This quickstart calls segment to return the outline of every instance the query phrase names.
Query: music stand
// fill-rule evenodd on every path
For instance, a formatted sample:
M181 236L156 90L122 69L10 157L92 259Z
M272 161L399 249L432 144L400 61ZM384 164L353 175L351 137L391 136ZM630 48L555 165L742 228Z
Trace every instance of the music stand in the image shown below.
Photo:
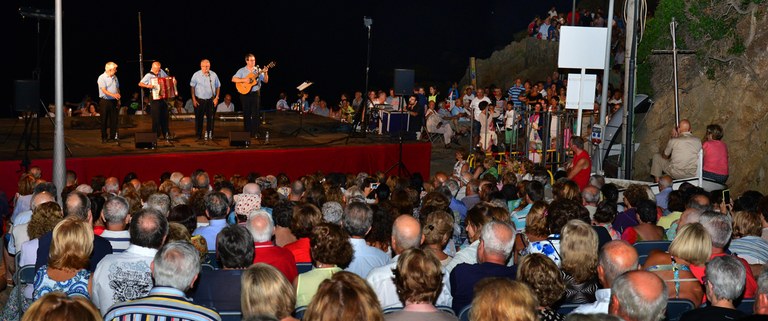
M316 135L303 128L303 120L305 112L303 109L305 107L302 105L303 106L299 106L299 127L289 134L289 136L297 136L302 132L303 132L311 136L316 136ZM295 88L301 92L303 91L307 88L313 84L312 82L306 81Z
M397 162L387 169L384 173L387 174L392 170L396 168L398 169L398 176L403 178L403 172L405 175L405 177L410 177L411 175L403 161L403 142L406 130L405 126L403 126L403 120L411 116L407 112L405 117L401 117L400 122L400 128L398 134L398 143L399 147L398 156L398 162ZM402 111L406 109L401 107L403 107L403 99L401 95L398 99Z

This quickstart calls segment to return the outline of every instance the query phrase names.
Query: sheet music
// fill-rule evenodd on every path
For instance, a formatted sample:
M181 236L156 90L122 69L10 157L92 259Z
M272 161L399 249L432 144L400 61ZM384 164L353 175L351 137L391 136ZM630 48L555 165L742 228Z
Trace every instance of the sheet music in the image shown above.
M303 91L314 83L307 81L306 81L302 83L302 84L297 87L296 87L299 91Z

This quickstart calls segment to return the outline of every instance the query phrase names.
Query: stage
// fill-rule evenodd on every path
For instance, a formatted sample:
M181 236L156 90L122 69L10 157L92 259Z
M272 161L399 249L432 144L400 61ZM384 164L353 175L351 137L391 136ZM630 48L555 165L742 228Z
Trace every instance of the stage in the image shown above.
M140 180L158 180L163 172L180 171L186 175L197 169L205 169L210 175L219 174L229 177L234 174L246 175L253 172L263 175L285 173L292 179L319 171L326 173L335 172L348 173L384 171L392 175L398 175L399 145L397 139L387 134L370 133L350 136L346 127L340 122L324 117L308 114L302 116L294 112L267 112L258 139L252 139L248 147L230 146L230 135L243 131L243 120L236 114L220 114L215 122L214 141L198 141L194 130L194 118L190 115L171 116L170 127L173 140L158 139L155 148L141 148L136 146L136 138L151 131L151 121L148 115L121 116L118 142L101 143L99 117L64 117L67 168L76 172L80 183L89 183L91 177L97 175L122 177L132 171L138 174ZM30 166L40 166L45 180L52 181L53 118L31 119L32 130L29 150L22 138L25 126L24 119L0 119L0 178L0 189L11 197L16 191L18 178L25 158L29 159ZM402 160L409 173L419 173L425 178L430 176L431 143L404 142ZM267 143L264 138L268 131L270 136Z

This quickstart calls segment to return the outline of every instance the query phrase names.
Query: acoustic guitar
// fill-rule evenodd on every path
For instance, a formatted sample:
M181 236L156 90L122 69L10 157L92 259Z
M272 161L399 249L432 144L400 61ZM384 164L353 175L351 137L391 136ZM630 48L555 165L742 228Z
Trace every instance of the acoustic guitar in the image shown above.
M262 68L257 67L257 72L249 74L246 78L250 79L248 82L236 83L236 87L239 93L245 95L251 91L252 87L258 84L258 78L262 73ZM273 60L263 68L273 68L276 64Z

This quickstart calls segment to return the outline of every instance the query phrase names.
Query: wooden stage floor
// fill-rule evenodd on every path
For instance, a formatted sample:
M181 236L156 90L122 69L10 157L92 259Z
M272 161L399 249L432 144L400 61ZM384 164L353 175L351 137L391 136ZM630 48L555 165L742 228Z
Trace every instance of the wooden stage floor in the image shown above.
M215 120L214 141L197 141L194 127L194 119L192 115L182 115L182 119L172 116L170 127L174 139L168 142L159 138L155 149L136 148L135 133L151 132L151 120L148 115L132 116L121 116L119 132L120 142L101 143L100 122L99 117L65 117L64 122L65 139L68 150L67 157L97 157L111 155L130 155L217 151L244 148L229 146L229 133L243 131L243 121L231 114ZM320 147L351 145L396 144L397 140L386 134L369 133L362 137L348 135L348 132L341 129L341 123L328 118L309 114L301 116L294 112L272 112L265 113L266 123L260 130L259 138L252 140L248 149L258 150L262 149ZM23 119L0 119L0 160L23 160L27 150L22 140L25 124ZM39 123L39 130L33 129L31 143L28 153L29 159L49 159L53 157L53 118L40 118ZM264 140L264 135L268 131L270 136L268 144ZM39 120L33 119L32 124L37 124ZM303 130L297 131L300 125ZM36 141L39 134L39 145Z

